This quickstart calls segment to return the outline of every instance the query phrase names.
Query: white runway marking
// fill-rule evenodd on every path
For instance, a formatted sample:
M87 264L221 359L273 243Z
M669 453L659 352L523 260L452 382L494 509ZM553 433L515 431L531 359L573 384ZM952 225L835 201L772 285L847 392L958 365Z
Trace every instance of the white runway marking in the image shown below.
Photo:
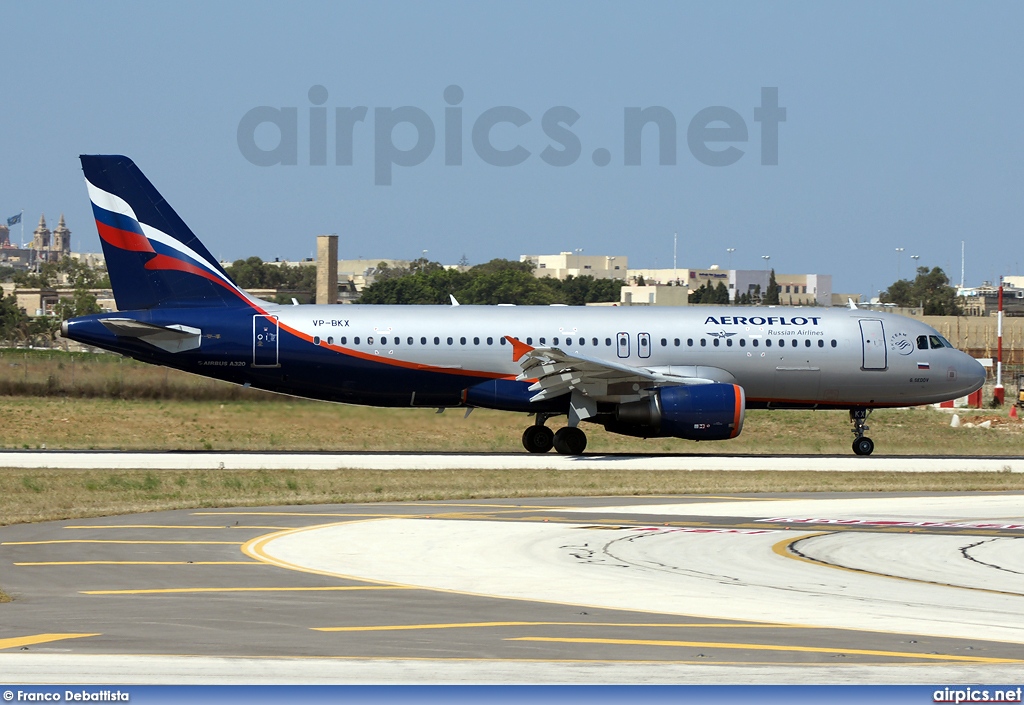
M964 586L952 587L818 565L786 554L785 545L811 532L767 529L742 533L697 533L663 527L593 530L581 525L424 519L388 519L286 532L266 542L261 551L268 559L314 570L375 581L503 597L685 615L1024 643L1024 595L992 592L1024 583L1021 577L1000 566L1020 566L1018 540L995 543L976 554L990 566L965 557L958 551L985 538L855 532L802 541L813 556L872 572ZM973 497L884 498L671 504L676 513L764 518L783 503L814 516L857 516L991 519L1019 513L1022 497L1001 495ZM584 511L625 514L629 506ZM638 515L651 511L651 504L631 507Z
M578 457L529 453L493 454L270 453L166 452L75 452L53 451L1 451L0 467L34 468L127 469L342 469L390 470L395 469L456 469L659 470L801 471L950 472L1024 472L1024 458L920 458L875 456L871 457L685 456L659 456L589 455Z

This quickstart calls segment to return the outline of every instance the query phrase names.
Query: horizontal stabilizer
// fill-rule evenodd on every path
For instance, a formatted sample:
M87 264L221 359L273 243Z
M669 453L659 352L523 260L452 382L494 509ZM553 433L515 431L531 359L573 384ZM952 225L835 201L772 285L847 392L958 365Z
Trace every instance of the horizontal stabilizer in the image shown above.
M202 331L194 327L179 325L161 326L125 318L109 318L99 320L104 326L118 337L127 338L137 338L165 351L173 353L192 350L200 347Z

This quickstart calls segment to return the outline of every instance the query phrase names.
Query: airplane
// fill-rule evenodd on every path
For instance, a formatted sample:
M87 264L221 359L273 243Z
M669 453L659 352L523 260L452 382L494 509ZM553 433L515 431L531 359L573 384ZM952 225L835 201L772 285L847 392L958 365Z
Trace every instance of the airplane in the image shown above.
M385 407L484 408L531 414L534 418L523 434L523 446L531 453L583 454L588 441L582 423L601 424L609 432L638 437L674 437L696 441L732 439L741 434L746 409L848 409L858 456L875 450L865 422L872 409L937 403L969 394L984 384L985 369L927 325L901 316L853 308L697 306L674 307L469 306L421 306L276 304L255 298L240 288L131 160L118 155L84 155L80 157L118 311L82 316L62 322L63 337L147 362L272 392L325 401ZM564 415L567 425L553 432L546 421Z

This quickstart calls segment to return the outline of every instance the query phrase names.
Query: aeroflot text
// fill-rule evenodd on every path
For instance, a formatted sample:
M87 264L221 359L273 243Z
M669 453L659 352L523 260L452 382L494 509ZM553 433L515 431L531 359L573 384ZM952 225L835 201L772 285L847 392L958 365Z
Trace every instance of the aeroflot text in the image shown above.
M728 325L774 325L787 326L792 325L797 326L814 325L816 326L821 319L820 317L794 317L790 318L773 316L765 317L756 316L752 317L734 316L722 316L720 317L710 316L706 318L705 324Z

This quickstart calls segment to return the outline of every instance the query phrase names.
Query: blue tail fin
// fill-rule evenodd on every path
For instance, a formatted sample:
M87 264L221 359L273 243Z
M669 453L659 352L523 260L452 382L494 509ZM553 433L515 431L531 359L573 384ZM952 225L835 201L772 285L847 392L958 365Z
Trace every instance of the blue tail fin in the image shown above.
M81 155L81 161L117 307L122 311L168 307L232 307L249 305L250 299L230 278L216 260L131 160L119 155Z

